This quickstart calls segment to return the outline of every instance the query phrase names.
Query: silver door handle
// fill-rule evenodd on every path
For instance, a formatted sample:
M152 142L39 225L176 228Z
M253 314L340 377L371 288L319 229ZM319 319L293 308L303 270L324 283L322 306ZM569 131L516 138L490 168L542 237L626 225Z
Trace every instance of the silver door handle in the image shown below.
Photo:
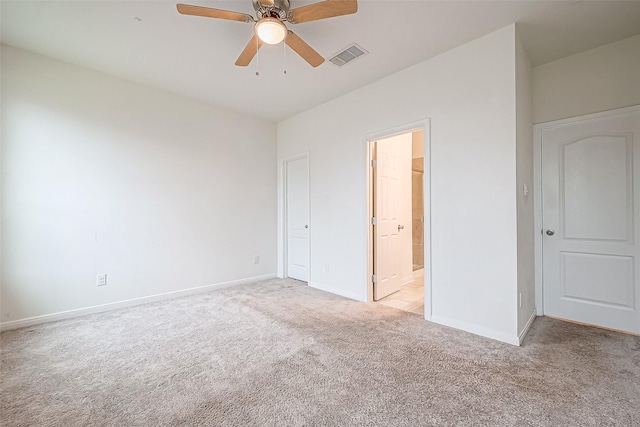
M405 228L404 225L398 225L398 231L399 231Z
M555 233L555 231L551 229L547 229L546 232L547 235L549 236L553 236Z

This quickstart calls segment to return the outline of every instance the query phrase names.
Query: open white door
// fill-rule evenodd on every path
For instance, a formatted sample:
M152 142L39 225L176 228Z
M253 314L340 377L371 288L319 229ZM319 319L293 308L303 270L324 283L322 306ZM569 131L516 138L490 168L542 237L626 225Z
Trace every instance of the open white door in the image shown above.
M304 157L285 162L286 222L287 237L286 241L287 277L307 282L309 278L309 199L308 176L308 158Z
M410 226L410 220L405 224L401 222L401 214L403 209L402 173L406 173L410 184L411 167L411 133L381 140L375 142L375 157L376 165L374 169L374 215L376 222L374 226L374 272L376 279L374 283L374 300L379 300L399 290L401 286L401 261L403 256L410 260L411 254L405 252L401 239L401 234L406 226ZM410 238L408 244L409 251L411 246ZM410 199L408 213L410 216ZM406 194L410 197L410 191Z
M640 334L640 199L640 109L634 113L577 121L542 130L543 257L543 298L544 314L580 322Z

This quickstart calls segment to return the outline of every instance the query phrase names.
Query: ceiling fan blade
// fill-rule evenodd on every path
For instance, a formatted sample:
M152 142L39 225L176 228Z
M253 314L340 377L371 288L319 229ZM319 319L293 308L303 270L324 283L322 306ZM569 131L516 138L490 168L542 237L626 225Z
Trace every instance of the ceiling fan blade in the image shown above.
M244 22L252 22L256 20L250 15L238 12L229 11L218 9L182 4L177 4L177 9L179 13L187 15L199 16L229 20Z
M285 40L287 45L290 47L304 59L313 67L317 67L324 62L324 58L320 55L304 41L298 36L289 29L287 36Z
M318 20L333 17L356 13L358 9L357 0L324 0L326 1L305 6L291 10L290 14L289 21L293 23L300 23Z
M262 47L263 43L256 35L254 35L238 58L234 65L239 66L248 66L256 54L259 48Z

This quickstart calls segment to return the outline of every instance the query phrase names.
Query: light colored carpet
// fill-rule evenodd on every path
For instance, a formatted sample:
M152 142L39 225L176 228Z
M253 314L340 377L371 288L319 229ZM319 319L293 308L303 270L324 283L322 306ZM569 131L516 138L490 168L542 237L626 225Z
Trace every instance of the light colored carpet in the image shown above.
M541 318L536 321L523 347L519 348L429 323L413 314L375 304L365 304L325 293L288 279L269 281L1 333L1 426L153 426L157 425L274 426L640 426L640 338Z

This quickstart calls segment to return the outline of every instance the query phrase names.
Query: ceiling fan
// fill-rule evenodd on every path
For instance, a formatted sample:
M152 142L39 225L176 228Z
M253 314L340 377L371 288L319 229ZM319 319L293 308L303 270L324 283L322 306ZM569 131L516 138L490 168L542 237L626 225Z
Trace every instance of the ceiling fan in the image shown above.
M177 9L179 13L183 14L251 23L255 23L254 35L236 61L235 66L248 66L263 43L272 44L277 44L283 41L312 66L316 67L324 62L324 58L293 32L285 26L284 21L294 24L307 22L344 15L352 14L358 11L357 0L327 0L298 8L290 9L290 0L252 0L253 6L256 12L256 18L248 14L237 12L184 4L177 4Z

